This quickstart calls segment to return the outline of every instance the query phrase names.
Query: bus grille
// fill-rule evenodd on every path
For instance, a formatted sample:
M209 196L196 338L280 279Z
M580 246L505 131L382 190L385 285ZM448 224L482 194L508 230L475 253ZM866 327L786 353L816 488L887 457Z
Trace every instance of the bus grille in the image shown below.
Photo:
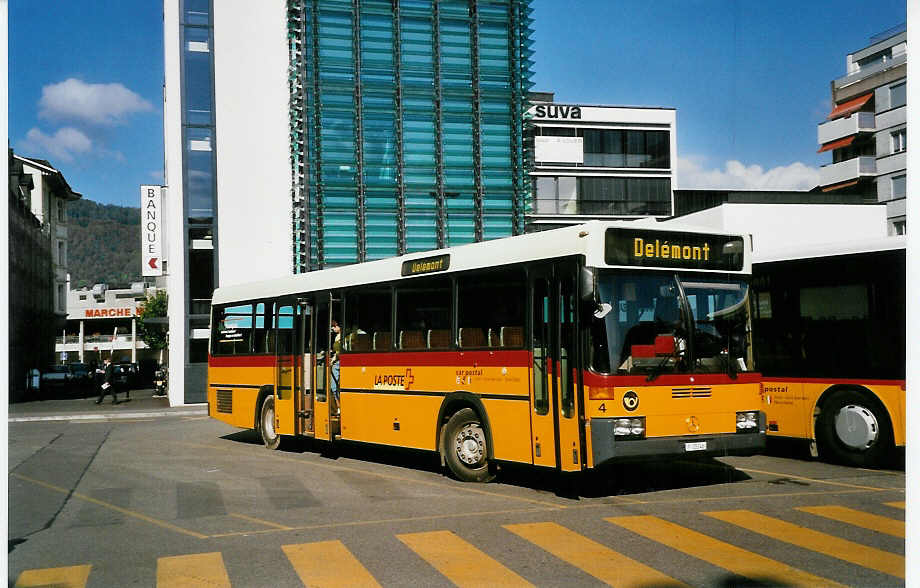
M217 390L217 412L222 413L232 413L232 390Z
M712 388L708 387L688 387L684 388L672 388L672 398L676 399L685 398L708 398L712 396Z

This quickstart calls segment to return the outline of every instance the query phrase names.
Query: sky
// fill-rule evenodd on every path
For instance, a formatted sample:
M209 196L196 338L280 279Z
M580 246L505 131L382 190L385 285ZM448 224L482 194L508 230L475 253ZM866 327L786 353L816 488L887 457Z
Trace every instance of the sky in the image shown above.
M534 0L534 90L555 92L556 102L667 107L677 108L677 188L809 189L817 185L818 169L831 156L817 153L817 126L831 110L830 81L845 74L845 56L868 45L870 37L907 21L904 0L771 1L737 0ZM163 76L162 3L156 0L130 1L99 0L43 1L11 0L9 7L9 140L16 153L50 160L84 198L107 204L139 206L139 185L163 182L162 93Z

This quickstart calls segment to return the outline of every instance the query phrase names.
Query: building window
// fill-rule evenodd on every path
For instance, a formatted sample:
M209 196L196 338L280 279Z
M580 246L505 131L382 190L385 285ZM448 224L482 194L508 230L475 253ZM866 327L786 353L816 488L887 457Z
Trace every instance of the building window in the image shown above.
M66 266L65 253L65 245L64 241L57 241L58 257L58 266Z
M906 105L906 82L904 82L890 86L890 107L894 108Z
M665 131L644 131L597 129L581 129L578 133L584 137L584 162L585 166L613 167L669 168L670 164L669 132Z
M66 303L65 284L57 284L57 307L59 311L66 311Z
M894 199L902 198L906 197L906 174L891 177L891 198Z
M906 221L895 221L892 223L895 235L906 235Z
M57 210L58 222L63 223L67 222L66 221L65 208L65 204L63 200L58 200L56 204L57 204Z
M905 151L907 147L906 142L906 128L895 131L891 133L891 153L897 153Z

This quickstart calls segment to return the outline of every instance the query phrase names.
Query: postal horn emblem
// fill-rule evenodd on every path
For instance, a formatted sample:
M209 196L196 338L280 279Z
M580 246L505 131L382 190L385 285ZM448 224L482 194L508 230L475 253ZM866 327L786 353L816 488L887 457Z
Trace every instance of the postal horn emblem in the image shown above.
M694 433L698 432L700 429L700 422L696 416L689 416L686 420L688 431Z

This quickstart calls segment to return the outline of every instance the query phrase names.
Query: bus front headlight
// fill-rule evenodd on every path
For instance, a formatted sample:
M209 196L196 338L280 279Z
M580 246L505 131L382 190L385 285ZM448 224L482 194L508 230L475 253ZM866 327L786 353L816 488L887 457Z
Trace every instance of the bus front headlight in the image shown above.
M736 432L757 432L758 428L758 411L743 411L736 413Z
M617 418L613 419L615 437L620 438L643 438L645 435L645 417L632 417L628 418Z

